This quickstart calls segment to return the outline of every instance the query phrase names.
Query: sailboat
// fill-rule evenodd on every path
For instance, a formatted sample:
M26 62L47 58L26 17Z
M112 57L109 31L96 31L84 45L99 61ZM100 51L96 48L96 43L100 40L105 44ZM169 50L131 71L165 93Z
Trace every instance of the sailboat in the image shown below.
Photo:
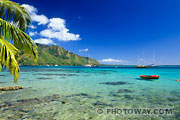
M144 65L144 57L139 59L138 58L138 63L140 64L136 65L136 68L148 68L148 65Z
M153 52L153 64L150 65L150 67L157 67L156 63L155 65L156 61L155 58L155 54Z
M152 67L157 67L157 65L153 64L149 65Z
M148 68L148 65L137 65L136 68Z
M89 64L87 64L83 66L87 67L92 67L92 65L90 64ZM90 62L90 56L88 54L88 58L86 59L88 59L88 63Z

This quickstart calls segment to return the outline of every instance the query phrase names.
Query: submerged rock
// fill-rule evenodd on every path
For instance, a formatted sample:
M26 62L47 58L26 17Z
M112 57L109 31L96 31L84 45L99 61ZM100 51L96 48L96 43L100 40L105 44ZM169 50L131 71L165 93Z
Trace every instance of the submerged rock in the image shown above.
M113 85L123 85L130 84L130 83L122 81L117 81L119 82L110 82L98 83L100 84Z
M94 103L93 102L93 106L97 106L108 107L106 106L112 107L113 105L112 104L108 104L103 102L98 101Z
M113 94L109 94L109 96L117 97L121 97L122 96L114 93Z
M0 91L9 91L22 89L24 88L21 86L10 86L8 87L0 87Z
M79 96L83 97L92 98L91 96L85 93L79 93L77 94L73 94L66 97L72 97Z
M129 99L129 100L134 99L132 96L128 95L124 95L124 98Z
M135 91L128 89L127 89L121 89L116 92L118 93L131 93Z
M66 101L63 101L60 103L65 104L66 104Z
M113 91L109 92L108 96L115 97L123 97L115 92L111 92Z
M78 94L74 94L71 96L87 96L85 97L90 96L88 94L84 93L80 93Z
M179 98L168 97L167 99L168 101L175 102L179 101Z
M66 97L83 97L91 99L98 99L102 97L100 96L95 96L89 95L85 93L80 93L76 94L73 94Z
M7 106L10 107L15 107L20 106L31 105L35 104L48 103L50 102L59 100L60 96L57 94L55 94L51 96L47 96L38 98L36 98L22 99L15 101L4 102L1 106L0 104L0 108L7 107Z

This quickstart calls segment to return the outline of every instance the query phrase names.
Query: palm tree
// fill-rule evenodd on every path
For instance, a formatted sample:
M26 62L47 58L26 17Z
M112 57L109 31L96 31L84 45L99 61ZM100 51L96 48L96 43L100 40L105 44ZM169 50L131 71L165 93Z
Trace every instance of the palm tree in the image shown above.
M17 82L19 75L20 69L18 64L17 59L19 55L19 51L22 50L25 54L34 59L37 60L38 55L37 54L37 47L33 40L32 40L30 36L29 36L24 32L27 32L28 28L28 27L31 23L30 17L26 9L17 3L7 0L0 0L0 70L4 67L10 71L11 75L14 75L14 82Z

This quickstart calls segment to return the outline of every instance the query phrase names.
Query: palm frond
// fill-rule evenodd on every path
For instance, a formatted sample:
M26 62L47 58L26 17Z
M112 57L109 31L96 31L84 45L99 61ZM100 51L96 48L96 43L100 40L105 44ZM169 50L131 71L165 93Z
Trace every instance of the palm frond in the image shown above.
M11 75L15 74L14 75L14 82L16 83L18 79L20 70L18 64L16 60L15 55L18 55L19 54L19 50L17 48L7 41L1 36L0 37L0 66L1 66L0 68L2 68L2 66L6 66L6 68L10 70Z
M15 26L16 26L21 30L26 31L28 26L29 25L31 24L30 17L27 11L24 7L21 6L17 3L7 0L0 0L0 17L4 20L11 23Z
M14 46L19 49L21 49L26 53L30 55L31 55L32 58L33 56L36 61L38 56L37 48L36 44L34 42L31 38L31 37L26 34L26 33L22 31L18 28L7 22L0 18L0 33L1 31L0 35L5 37L5 39L11 41Z

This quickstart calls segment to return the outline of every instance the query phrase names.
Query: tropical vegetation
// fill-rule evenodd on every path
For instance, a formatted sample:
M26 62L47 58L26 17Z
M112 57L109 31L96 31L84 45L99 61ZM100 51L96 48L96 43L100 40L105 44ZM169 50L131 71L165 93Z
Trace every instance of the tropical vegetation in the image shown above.
M38 52L39 53L38 58L36 63L33 63L33 61L25 56L23 53L20 53L19 62L20 65L53 65L51 66L56 65L87 65L85 64L99 65L100 63L94 59L93 59L89 57L83 57L73 53L59 46L55 45L47 45L37 44L37 48Z
M7 0L0 0L0 70L4 67L10 71L11 75L14 75L14 82L17 82L20 70L17 59L19 55L19 51L23 51L26 55L36 60L38 56L37 49L37 47L33 40L32 41L31 37L26 34L27 30L31 23L30 16L25 8L20 5L17 3Z

